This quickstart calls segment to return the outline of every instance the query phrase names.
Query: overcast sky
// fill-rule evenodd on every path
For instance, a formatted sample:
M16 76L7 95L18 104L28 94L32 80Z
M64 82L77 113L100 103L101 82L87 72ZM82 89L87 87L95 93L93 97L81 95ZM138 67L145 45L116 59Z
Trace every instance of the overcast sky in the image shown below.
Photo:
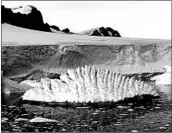
M16 7L28 5L32 5L42 12L43 17L45 22L47 22L51 25L56 25L60 27L60 29L67 28L74 32L78 32L92 28L102 26L109 26L116 30L118 30L123 37L142 38L152 38L167 39L171 39L171 1L2 1L2 4L8 7Z

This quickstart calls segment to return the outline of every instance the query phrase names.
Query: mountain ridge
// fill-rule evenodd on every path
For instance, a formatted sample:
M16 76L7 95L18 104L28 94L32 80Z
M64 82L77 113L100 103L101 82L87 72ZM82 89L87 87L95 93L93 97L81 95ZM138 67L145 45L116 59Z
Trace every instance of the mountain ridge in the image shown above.
M59 33L59 31L60 31L67 34L79 34L81 33L77 33L71 32L69 28L65 28L61 30L60 29L58 26L54 25L49 25L48 23L44 23L43 16L41 12L35 7L31 5L24 6L20 6L15 8L7 8L3 5L1 5L2 19L1 24L5 23L24 28L35 30L43 31L48 32ZM89 35L96 36L108 36L117 37L121 37L121 36L118 31L114 30L110 27L105 27L107 28L102 27L92 28L96 30L92 31L94 33L90 33ZM86 33L85 35L87 35Z
M110 27L106 27L106 28L102 26L100 27L98 27L87 30L80 32L78 33L82 35L83 33L83 35L98 36L106 36L117 37L121 37L120 33L116 30L114 30L114 29Z

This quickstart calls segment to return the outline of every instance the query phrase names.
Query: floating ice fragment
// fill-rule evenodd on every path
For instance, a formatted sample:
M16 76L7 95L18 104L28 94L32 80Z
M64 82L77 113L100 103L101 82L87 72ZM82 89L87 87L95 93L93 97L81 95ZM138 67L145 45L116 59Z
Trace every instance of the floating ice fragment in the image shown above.
M39 117L37 117L32 119L28 122L58 122L58 121L50 119Z
M171 85L171 66L164 66L163 68L165 71L166 72L162 74L154 77L150 79L153 81L155 81L155 84L162 84Z

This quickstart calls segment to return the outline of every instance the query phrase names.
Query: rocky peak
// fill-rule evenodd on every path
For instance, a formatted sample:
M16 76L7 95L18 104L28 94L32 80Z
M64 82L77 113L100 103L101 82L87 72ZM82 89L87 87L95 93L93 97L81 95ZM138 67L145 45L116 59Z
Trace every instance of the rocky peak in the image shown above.
M93 36L108 36L117 37L121 37L120 33L116 30L114 30L114 29L110 27L106 27L106 28L102 26L101 27L93 28L89 30L81 32L79 33L81 34Z
M61 31L65 33L70 33L70 30L67 28L66 28Z
M5 8L5 6L1 6L2 16L2 23L6 23L21 27L30 29L44 31L51 32L49 25L45 24L44 23L42 15L40 11L36 8L30 5L26 6L23 7L21 6L17 8Z

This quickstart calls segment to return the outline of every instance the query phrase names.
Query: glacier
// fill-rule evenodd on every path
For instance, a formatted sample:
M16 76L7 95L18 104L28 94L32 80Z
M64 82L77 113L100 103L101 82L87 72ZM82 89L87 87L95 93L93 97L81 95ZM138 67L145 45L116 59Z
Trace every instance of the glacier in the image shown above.
M60 79L56 79L42 78L40 82L28 80L21 82L31 86L32 88L26 91L22 97L23 100L33 101L56 102L66 102L85 103L92 102L90 103L101 102L115 102L123 100L126 98L131 98L135 96L147 94L155 96L159 96L154 86L150 84L144 82L140 80L137 80L132 77L133 78L130 78L119 73L113 73L108 70L104 69L97 68L94 66L86 65L83 67L78 67L75 69L68 69L67 73L61 74Z

